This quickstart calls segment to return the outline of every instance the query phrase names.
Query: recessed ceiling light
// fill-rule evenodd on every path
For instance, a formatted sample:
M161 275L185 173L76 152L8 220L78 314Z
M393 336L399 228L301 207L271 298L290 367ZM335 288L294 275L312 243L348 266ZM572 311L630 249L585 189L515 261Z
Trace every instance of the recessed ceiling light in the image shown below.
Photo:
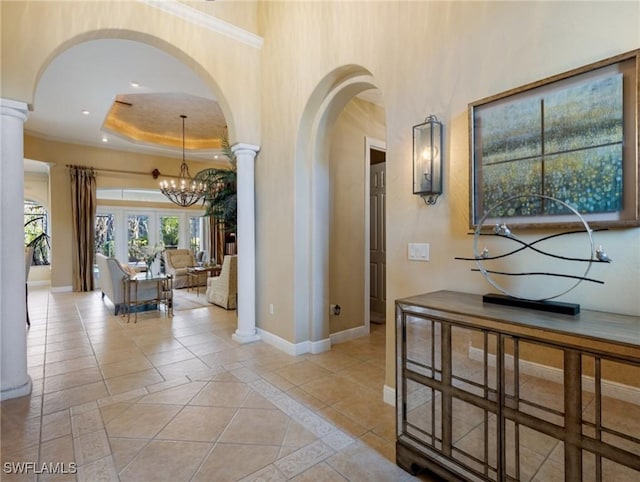
M102 138L102 142L105 143L109 142L108 141L108 138L104 136Z
M139 83L135 81L131 81L130 84L132 87L136 88L140 86L140 84Z
M80 112L84 115L89 115L90 113L90 111L86 109L84 109Z

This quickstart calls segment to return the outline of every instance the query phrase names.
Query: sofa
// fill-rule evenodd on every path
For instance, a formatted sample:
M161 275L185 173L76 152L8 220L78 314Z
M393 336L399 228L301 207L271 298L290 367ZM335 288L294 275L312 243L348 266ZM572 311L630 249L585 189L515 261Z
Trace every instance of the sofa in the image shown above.
M166 249L163 255L165 266L165 273L173 275L174 281L174 289L189 287L190 280L187 274L187 268L196 266L195 255L188 249Z
M109 258L100 253L96 253L96 261L98 268L98 283L103 299L106 297L114 304L114 314L125 313L127 308L125 304L125 286L123 280L130 275L136 274L135 271L128 271L116 258ZM149 280L148 284L143 281L138 283L138 302L149 300L155 310L157 295L157 285L156 281Z
M236 309L237 305L237 256L226 255L223 260L221 271L219 276L208 278L206 296L208 302L222 307L226 309Z

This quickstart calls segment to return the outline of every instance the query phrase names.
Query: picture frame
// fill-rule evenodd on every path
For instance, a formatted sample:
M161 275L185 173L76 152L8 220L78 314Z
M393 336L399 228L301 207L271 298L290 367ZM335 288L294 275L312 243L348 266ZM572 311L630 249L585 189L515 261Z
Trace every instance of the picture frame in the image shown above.
M470 228L475 229L488 211L492 217L483 220L483 227L505 222L521 228L573 227L576 223L576 216L558 209L559 203L532 202L515 204L502 203L506 198L527 193L537 194L560 200L570 205L594 228L640 226L639 174L640 74L640 48L470 103L468 107L470 139ZM502 202L500 213L492 211L492 207Z

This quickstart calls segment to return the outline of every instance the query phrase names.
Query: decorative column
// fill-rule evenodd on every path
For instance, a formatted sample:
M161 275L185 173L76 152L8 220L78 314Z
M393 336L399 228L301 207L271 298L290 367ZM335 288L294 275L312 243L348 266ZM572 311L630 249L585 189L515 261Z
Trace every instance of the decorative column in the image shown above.
M261 340L256 330L256 317L255 294L256 281L255 250L255 195L254 170L255 156L259 150L258 146L243 144L236 144L232 148L237 160L237 253L238 275L238 295L237 310L238 328L231 338L240 343L248 343Z
M31 391L32 383L27 371L25 267L24 262L24 215L23 208L24 190L24 161L23 128L29 112L26 103L1 98L0 103L0 334L0 400L27 396Z

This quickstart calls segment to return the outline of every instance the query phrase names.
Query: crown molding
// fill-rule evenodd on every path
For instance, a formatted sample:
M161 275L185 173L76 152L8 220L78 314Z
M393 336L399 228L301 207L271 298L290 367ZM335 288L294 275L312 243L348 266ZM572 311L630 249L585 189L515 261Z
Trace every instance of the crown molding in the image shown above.
M262 37L215 17L208 15L201 11L176 0L137 0L153 7L185 20L191 23L228 37L255 48L261 49L264 41Z

